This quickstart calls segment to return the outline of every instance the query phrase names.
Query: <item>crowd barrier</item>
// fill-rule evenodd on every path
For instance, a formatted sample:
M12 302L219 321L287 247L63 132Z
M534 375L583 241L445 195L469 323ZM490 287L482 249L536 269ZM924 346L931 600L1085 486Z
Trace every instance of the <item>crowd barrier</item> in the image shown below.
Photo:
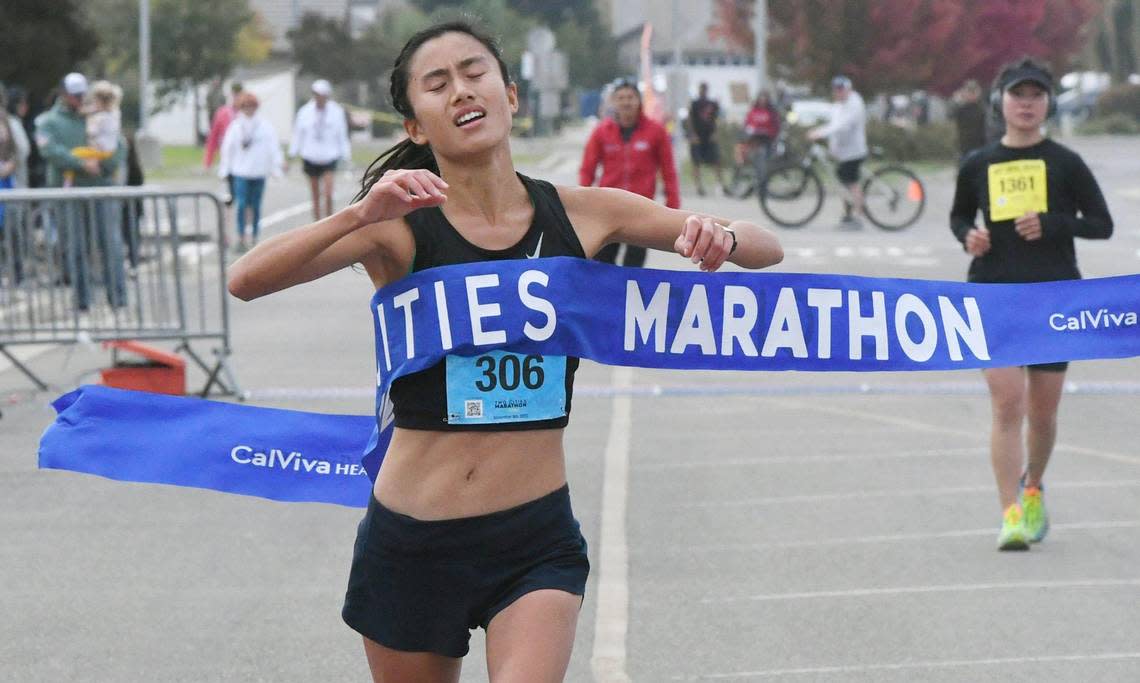
M11 346L34 344L70 344L125 340L178 342L176 351L184 354L207 375L200 393L241 394L228 361L231 350L225 270L226 235L224 206L216 195L199 191L172 191L146 186L127 188L76 188L3 191L0 195L0 353L42 390L48 386L12 353ZM213 359L201 351L201 345L210 345Z

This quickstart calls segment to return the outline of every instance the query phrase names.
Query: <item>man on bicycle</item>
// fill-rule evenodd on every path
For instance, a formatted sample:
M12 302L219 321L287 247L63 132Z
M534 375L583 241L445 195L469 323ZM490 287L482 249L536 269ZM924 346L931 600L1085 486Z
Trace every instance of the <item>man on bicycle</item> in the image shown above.
M833 78L831 84L833 102L829 122L811 130L807 136L813 141L828 138L830 154L837 160L836 176L847 191L849 199L845 203L845 214L840 225L840 229L858 229L863 226L859 217L863 212L863 197L859 186L861 165L868 153L866 137L866 110L862 96L853 89L851 80L845 76L840 75Z

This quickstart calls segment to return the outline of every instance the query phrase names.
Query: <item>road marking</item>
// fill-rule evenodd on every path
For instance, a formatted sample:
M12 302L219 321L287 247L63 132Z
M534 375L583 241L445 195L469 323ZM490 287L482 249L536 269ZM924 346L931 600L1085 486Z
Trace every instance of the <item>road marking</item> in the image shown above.
M769 602L845 598L857 598L942 593L963 593L989 591L1035 590L1075 588L1099 588L1140 587L1140 577L1127 579L1098 579L1055 581L1027 581L937 585L879 588L872 588L826 591L814 591L749 595L726 597L708 597L701 600L703 604L738 603L742 601L757 602Z
M626 519L632 403L631 396L620 392L632 386L633 370L628 367L614 367L612 378L615 393L612 418L605 450L599 558L598 594L591 667L595 681L599 683L626 683L631 680L626 672L626 637L628 626L629 591L628 586L628 552L626 536Z
M988 453L988 447L979 446L970 448L937 449L926 451L912 451L889 453L881 452L850 454L802 455L747 458L715 459L703 458L672 462L653 462L635 465L638 471L657 470L696 469L714 467L756 467L773 465L854 462L867 462L886 459L910 459L954 457L964 455L980 455Z
M720 552L754 552L803 548L900 543L911 543L939 539L983 537L996 535L993 526L983 529L971 529L936 532L908 533L883 535L851 536L810 540L760 543L712 544L675 546L663 549L654 545L653 554L699 554L704 555ZM1140 520L1113 521L1057 524L1051 524L1051 531L1096 531L1140 528Z
M782 676L856 673L876 671L889 671L937 669L1054 663L1135 660L1140 658L1140 652L1083 654L1004 658L988 658L964 660L934 660L879 664L827 666L776 669L723 673L714 673L683 677L674 677L674 680L703 680L751 678Z
M688 508L695 509L813 503L833 501L919 497L947 496L978 493L992 493L995 489L993 484L986 485L931 488L914 488L836 493L757 497L733 500L723 500L682 503L670 502L671 508ZM1112 480L1108 481L1050 482L1049 490L1067 489L1127 488L1140 486L1140 480Z
M271 226L311 210L312 205L310 200L274 212L262 218L260 224L261 229ZM343 198L339 193L334 193L334 201Z

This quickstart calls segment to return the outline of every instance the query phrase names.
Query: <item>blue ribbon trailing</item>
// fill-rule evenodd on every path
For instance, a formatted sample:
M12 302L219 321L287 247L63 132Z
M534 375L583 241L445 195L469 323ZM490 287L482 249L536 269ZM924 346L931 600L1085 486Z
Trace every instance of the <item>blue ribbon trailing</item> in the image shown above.
M41 441L39 466L82 471L118 479L194 486L288 501L312 501L364 506L370 486L359 465L374 477L392 432L388 390L394 378L435 365L450 353L469 357L493 349L532 354L577 356L608 364L655 368L740 370L893 371L965 369L1140 355L1140 275L1077 281L993 285L832 275L687 272L621 268L579 259L561 258L480 262L421 271L377 291L372 300L377 362L377 410L373 417L331 416L85 387L55 401L60 414ZM362 460L359 446L368 441Z

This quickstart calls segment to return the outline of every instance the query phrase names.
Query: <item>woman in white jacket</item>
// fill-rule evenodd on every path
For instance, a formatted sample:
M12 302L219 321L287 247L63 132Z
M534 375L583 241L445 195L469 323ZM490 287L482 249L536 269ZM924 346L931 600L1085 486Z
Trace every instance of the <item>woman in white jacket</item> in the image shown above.
M236 227L239 241L235 248L243 252L251 246L246 234L246 218L247 208L252 214L252 244L256 244L259 236L261 205L266 179L270 175L281 176L284 160L279 139L272 125L265 119L257 115L259 100L251 93L243 93L238 102L239 114L227 129L222 143L218 173L219 177L232 176L234 197L237 211Z

